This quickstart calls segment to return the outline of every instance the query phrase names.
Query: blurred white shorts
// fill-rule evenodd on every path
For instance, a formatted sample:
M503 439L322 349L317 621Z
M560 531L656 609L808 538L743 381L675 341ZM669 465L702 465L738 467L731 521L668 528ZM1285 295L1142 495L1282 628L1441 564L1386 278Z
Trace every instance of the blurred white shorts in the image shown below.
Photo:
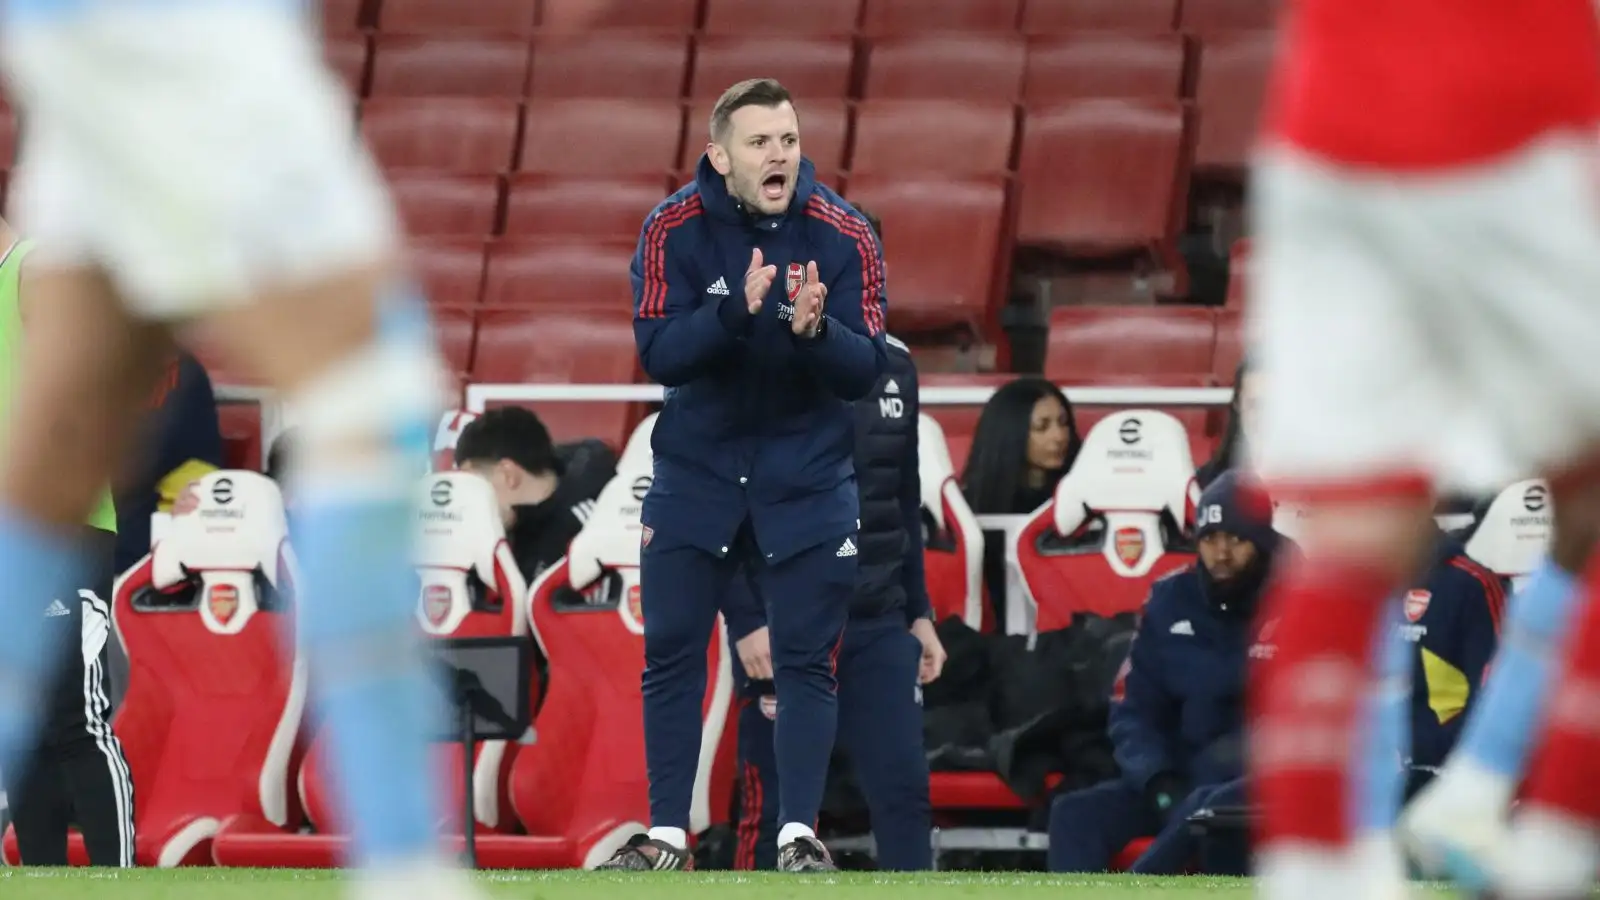
M1259 157L1252 186L1254 228L1247 319L1252 362L1267 376L1252 455L1266 479L1294 484L1348 486L1419 474L1444 489L1484 490L1573 461L1600 437L1600 155L1594 138L1554 134L1490 165L1440 174L1358 173L1339 169L1279 146Z
M395 257L398 239L395 215L376 168L358 138L351 99L324 66L313 27L286 7L243 1L205 4L113 3L68 14L27 17L7 23L2 39L7 73L22 114L22 146L10 207L15 224L40 243L33 261L99 265L109 272L135 313L154 319L182 319L246 300L267 290L300 284Z

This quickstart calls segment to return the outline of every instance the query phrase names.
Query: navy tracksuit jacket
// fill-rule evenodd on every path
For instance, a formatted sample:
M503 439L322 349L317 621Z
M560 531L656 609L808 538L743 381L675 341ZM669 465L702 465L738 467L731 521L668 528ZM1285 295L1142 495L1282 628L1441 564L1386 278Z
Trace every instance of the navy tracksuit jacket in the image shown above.
M1177 874L1189 860L1184 819L1201 806L1242 804L1242 748L1246 673L1250 652L1259 639L1251 617L1225 614L1212 602L1198 563L1156 581L1145 605L1137 633L1115 689L1108 725L1121 778L1056 798L1050 814L1049 862L1051 871L1103 871L1130 840L1174 831L1177 841L1157 843L1135 866L1135 871L1151 874ZM1163 821L1146 797L1151 780L1166 774L1174 775L1193 790Z
M653 432L654 480L642 509L641 594L646 650L643 686L652 825L687 829L698 754L707 642L733 576L748 571L760 586L770 630L779 705L777 727L782 821L812 823L820 804L837 721L833 664L857 574L858 501L853 463L854 427L850 402L869 393L884 367L884 269L880 248L865 218L816 180L811 162L802 160L793 203L783 215L757 216L728 194L724 180L702 156L694 182L668 198L645 221L632 267L635 342L644 371L668 390ZM792 334L793 300L812 260L828 290L822 333L808 340ZM779 271L759 313L748 314L743 280L755 248Z
M908 347L889 337L887 369L871 394L856 403L855 467L858 474L861 514L857 584L838 661L838 739L854 769L868 805L880 869L907 871L931 869L931 813L918 679L922 646L907 630L915 619L931 615L924 574L918 422L918 376ZM738 737L741 799L735 869L770 869L776 866L780 781L775 760L772 683L748 679L735 653L736 678L742 689ZM765 624L761 605L745 579L737 579L725 610L734 642Z

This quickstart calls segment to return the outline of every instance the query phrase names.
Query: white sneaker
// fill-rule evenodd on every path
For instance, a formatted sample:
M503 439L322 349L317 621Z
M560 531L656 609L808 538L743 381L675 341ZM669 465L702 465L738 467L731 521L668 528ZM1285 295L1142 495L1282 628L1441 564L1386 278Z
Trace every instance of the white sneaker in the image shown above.
M1472 892L1489 891L1495 881L1491 859L1505 847L1508 832L1507 811L1511 790L1501 777L1467 763L1447 768L1409 803L1399 819L1398 831L1403 846L1425 875L1447 879Z
M1408 900L1411 896L1411 889L1400 847L1391 832L1384 830L1357 835L1351 849L1351 869L1358 885L1357 895L1365 900Z

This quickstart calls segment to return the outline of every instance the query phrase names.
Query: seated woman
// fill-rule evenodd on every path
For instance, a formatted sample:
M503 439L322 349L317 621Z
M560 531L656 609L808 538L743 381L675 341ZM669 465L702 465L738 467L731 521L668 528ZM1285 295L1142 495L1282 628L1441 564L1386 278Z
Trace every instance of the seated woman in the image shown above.
M1057 386L1041 378L1024 376L1001 387L991 396L981 413L959 484L972 511L978 515L1023 515L1033 512L1052 498L1057 482L1070 467L1082 444L1069 401ZM994 611L994 621L1005 622L1005 544L1001 531L986 531L983 569L985 588Z

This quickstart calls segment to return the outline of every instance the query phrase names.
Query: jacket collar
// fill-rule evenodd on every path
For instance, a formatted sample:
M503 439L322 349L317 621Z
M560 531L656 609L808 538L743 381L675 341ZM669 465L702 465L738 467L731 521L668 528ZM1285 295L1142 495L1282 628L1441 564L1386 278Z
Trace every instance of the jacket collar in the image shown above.
M772 229L777 227L785 220L803 212L815 188L815 170L811 161L803 157L799 167L795 192L789 208L782 214L770 216L753 213L729 194L724 177L712 167L707 154L702 153L696 169L696 184L704 208L709 216L724 222Z

